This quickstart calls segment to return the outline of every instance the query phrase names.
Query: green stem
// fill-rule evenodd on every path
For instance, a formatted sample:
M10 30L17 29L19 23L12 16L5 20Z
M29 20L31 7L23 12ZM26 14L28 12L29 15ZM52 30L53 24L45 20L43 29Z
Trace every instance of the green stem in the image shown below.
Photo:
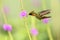
M25 27L26 29L30 40L32 40L31 36L30 35L29 29L27 23L26 18L24 18Z
M50 40L54 40L53 39L50 28L47 23L47 29L48 35ZM42 0L42 8L45 9L46 9L46 0Z
M6 14L4 13L2 13L4 19L4 23L8 24L6 23L9 23L7 21Z
M22 0L20 0L21 8L21 10L25 9L23 8L23 4Z
M8 24L6 14L4 13L2 13L4 20L5 23ZM11 34L12 33L8 31L8 32L10 39L11 40L13 40L13 38Z
M50 40L54 40L53 39L52 35L51 30L48 24L47 25L47 29L48 35Z
M35 17L33 16L31 16L31 26L35 28L36 28L35 25ZM36 36L32 35L33 40L37 40Z
M25 16L24 19L25 27L26 29L30 40L32 40L30 35L27 23ZM23 4L22 0L20 0L21 4L21 10L24 10L23 5Z
M11 32L8 31L9 36L10 40L14 40L13 39Z

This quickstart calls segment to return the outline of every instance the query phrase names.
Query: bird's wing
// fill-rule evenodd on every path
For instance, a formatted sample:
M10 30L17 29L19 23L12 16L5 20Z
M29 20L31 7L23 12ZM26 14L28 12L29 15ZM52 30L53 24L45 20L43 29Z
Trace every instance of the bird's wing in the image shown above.
M40 16L42 16L50 13L50 10L44 10L40 12L38 12Z
M50 18L52 17L50 16L45 16L41 17L41 19Z

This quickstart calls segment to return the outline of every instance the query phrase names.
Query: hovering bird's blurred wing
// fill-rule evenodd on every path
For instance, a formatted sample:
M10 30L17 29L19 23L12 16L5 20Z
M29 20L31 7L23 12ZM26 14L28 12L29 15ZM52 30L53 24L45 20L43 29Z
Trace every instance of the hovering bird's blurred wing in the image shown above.
M41 17L41 19L50 18L52 17L50 16L45 16Z
M50 10L44 10L38 13L40 14L38 15L42 16L50 13Z

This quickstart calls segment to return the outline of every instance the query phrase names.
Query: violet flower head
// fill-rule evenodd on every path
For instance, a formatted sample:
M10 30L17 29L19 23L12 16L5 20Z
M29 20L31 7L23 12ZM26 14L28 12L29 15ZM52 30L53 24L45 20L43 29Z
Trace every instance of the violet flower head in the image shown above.
M4 24L3 27L4 30L7 31L12 31L12 26L9 24Z
M5 13L9 13L9 7L8 6L4 6L3 9L3 10Z
M36 28L32 28L31 30L31 34L35 36L39 35L38 34L38 30Z
M49 22L49 18L44 18L46 19L42 19L42 22L46 24Z
M27 17L27 13L26 10L24 10L20 12L20 18Z

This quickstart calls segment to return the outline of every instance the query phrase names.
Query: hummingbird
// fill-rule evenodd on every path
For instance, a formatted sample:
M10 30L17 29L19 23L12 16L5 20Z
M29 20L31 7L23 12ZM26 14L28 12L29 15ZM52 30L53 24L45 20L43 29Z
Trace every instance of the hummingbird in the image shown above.
M51 18L51 16L45 16L50 13L50 10L44 10L39 12L38 11L38 15L36 12L32 11L29 13L29 15L34 16L38 19L40 20L43 19L47 18Z

